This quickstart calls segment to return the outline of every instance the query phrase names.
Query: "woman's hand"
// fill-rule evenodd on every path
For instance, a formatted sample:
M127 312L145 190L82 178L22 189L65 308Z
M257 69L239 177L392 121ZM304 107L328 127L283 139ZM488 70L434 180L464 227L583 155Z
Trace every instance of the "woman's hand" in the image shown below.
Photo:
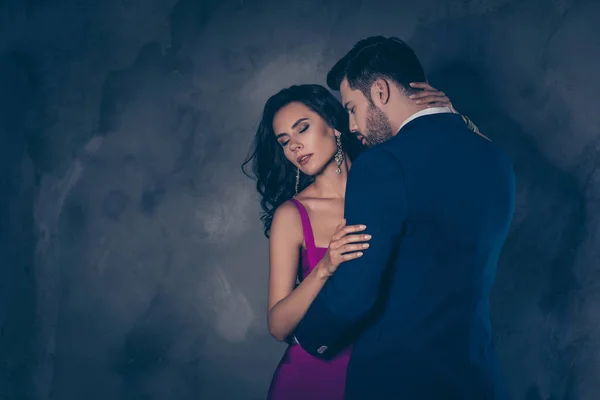
M333 235L325 255L317 266L319 269L321 277L326 278L334 274L340 264L346 261L358 258L364 254L360 251L368 248L369 244L365 242L371 239L371 235L359 234L355 234L366 229L366 225L358 225L346 226L345 218L336 228L336 233Z
M434 107L449 107L453 113L458 113L454 108L448 97L442 92L434 88L426 82L414 82L409 85L414 88L419 88L424 90L409 96L416 103L420 105L425 105L429 108Z

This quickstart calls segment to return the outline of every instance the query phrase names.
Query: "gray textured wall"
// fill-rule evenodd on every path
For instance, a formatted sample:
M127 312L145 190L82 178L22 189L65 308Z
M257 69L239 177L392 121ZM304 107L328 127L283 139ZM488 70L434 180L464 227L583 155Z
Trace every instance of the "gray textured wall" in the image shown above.
M239 171L267 96L293 83L323 83L328 68L358 39L374 34L397 35L410 41L422 59L434 85L448 92L457 107L514 157L518 178L518 202L514 223L500 263L493 299L493 318L500 355L514 399L597 399L600 392L600 270L600 115L598 105L600 50L600 2L561 0L515 1L503 0L337 1L319 0L287 1L97 0L75 1L3 0L0 9L0 399L262 399L283 347L266 333L267 247L258 218L258 203L252 184Z

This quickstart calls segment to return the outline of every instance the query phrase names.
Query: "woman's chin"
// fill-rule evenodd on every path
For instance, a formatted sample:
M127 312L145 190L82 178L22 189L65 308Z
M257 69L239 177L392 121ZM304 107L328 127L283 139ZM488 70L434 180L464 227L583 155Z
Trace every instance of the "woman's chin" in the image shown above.
M300 171L304 174L308 176L314 176L318 174L318 169L315 169L313 165L309 166L305 165L300 168Z
M313 170L309 168L301 168L300 171L305 175L309 176L313 176L315 174Z

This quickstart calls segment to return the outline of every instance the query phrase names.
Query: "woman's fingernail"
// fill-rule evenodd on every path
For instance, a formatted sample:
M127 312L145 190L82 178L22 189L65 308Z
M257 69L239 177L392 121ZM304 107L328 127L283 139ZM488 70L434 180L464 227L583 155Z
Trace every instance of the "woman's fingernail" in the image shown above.
M368 248L370 246L367 242L367 244L363 244L363 248Z
M364 236L366 240L370 240L372 236L367 234L367 235Z
M361 230L362 229L366 229L366 225L360 225Z
M362 252L358 252L357 254L356 252L357 257L359 257L363 255L363 253Z

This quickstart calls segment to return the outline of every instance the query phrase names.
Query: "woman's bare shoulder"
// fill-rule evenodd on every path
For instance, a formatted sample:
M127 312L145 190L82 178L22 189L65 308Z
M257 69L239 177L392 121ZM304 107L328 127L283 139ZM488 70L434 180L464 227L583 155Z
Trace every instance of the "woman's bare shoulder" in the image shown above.
M302 223L299 212L295 204L290 199L281 204L275 211L271 227L271 237L275 236L285 236L286 238L293 239L302 243L303 239Z

